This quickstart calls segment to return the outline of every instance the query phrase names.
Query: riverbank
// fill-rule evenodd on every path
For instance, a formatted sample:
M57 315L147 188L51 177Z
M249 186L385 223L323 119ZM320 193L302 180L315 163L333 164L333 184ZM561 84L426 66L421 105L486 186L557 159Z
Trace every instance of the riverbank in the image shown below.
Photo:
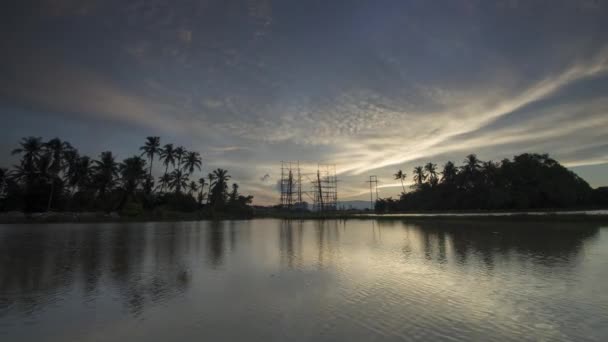
M106 222L110 223L115 222L170 222L212 220L234 220L251 219L251 216L240 215L220 214L217 213L211 214L200 212L188 212L155 211L153 212L146 212L136 215L121 215L116 212L107 213L103 212L59 212L27 213L17 212L0 213L0 224L39 223L101 223Z
M376 214L372 212L360 211L319 213L315 212L290 212L284 211L257 213L248 216L223 214L211 214L200 212L193 212L189 213L164 211L146 212L135 216L121 215L115 212L110 213L98 212L66 212L32 213L28 214L17 212L0 213L0 224L35 223L66 223L73 222L77 223L116 222L167 222L215 220L235 220L272 218L290 220L364 220L371 219L380 220L423 221L464 220L468 221L489 220L512 221L516 220L527 221L541 220L546 221L579 221L608 222L608 210L591 210L587 211L539 211L517 212L464 212Z

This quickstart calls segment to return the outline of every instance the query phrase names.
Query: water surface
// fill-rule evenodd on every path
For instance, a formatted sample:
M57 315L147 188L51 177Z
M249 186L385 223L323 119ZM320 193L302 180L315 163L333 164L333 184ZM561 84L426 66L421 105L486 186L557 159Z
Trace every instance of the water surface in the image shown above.
M466 340L503 341L608 341L608 230L597 223L445 222L409 223L397 220L301 221L257 220L252 221L164 223L0 225L0 341L279 341Z

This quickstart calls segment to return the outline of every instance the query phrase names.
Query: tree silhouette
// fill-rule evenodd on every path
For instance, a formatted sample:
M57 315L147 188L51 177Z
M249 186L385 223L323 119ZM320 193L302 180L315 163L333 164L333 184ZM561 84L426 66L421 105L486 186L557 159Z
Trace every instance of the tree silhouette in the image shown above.
M406 179L406 175L400 168L394 175L394 179L400 181L403 189L403 193L407 192L406 191L404 185L404 180Z
M212 187L210 191L210 196L211 200L210 204L215 207L221 207L225 204L226 200L228 187L227 183L230 177L225 169L218 168L212 172L213 175Z
M199 204L202 204L204 197L204 191L205 185L207 185L205 178L204 179L203 177L199 179L200 190L199 195Z
M425 181L427 176L423 167L421 166L416 166L413 170L413 177L414 181L417 186L421 186L424 182Z
M160 177L159 178L159 182L160 192L164 192L165 187L166 188L170 189L170 186L172 178L170 174L164 174Z
M42 144L45 155L51 160L47 170L48 172L47 179L51 186L51 188L48 199L47 211L50 211L52 206L52 202L57 182L62 182L58 175L66 168L65 161L65 154L69 151L73 150L72 146L67 142L62 141L58 138L54 138L45 143Z
M196 181L191 181L188 185L188 194L192 196L193 193L197 191L198 191L198 185Z
M175 149L175 161L177 166L176 167L177 169L181 169L182 167L183 160L187 153L187 151L184 147L180 146Z
M149 182L152 182L153 178L152 177L152 170L154 158L156 155L160 155L161 150L160 145L160 137L155 137L151 136L147 137L144 146L140 147L140 150L143 151L141 155L147 157L150 162L148 177ZM147 189L151 189L154 185L151 183L146 185Z
M160 137L148 137L144 146L140 147L141 155L125 159L119 164L110 150L100 153L97 160L93 160L87 156L81 156L69 142L54 138L46 142L38 137L27 137L20 139L18 147L11 152L20 156L19 162L10 169L0 169L0 210L20 210L28 212L56 210L95 211L119 210L127 215L138 215L144 211L149 211L155 215L165 209L188 212L200 210L202 215L215 216L215 213L227 212L236 217L251 216L251 208L246 206L251 202L251 196L243 197L234 192L229 195L227 182L230 177L225 169L218 169L209 174L209 183L203 176L196 181L189 181L189 177L202 168L202 161L199 153L194 151L189 152L183 147L173 148L173 144L167 144L160 148ZM165 172L158 180L160 186L153 188L152 169L156 155L165 167ZM203 206L203 201L206 196L208 203L214 202L215 207ZM167 193L166 188L176 191L172 194ZM169 166L173 166L173 171L169 173ZM128 209L123 209L128 202ZM152 211L158 207L160 211Z
M108 190L112 190L116 183L118 177L119 165L116 161L111 151L107 151L100 154L100 159L93 161L92 172L93 170L93 179L99 193L99 198L104 199Z
M418 210L489 209L516 209L563 208L594 205L602 203L601 189L594 190L582 179L545 154L525 154L514 156L512 160L506 159L498 163L492 161L482 162L473 154L467 156L460 170L451 162L447 162L443 168L441 182L432 180L435 173L435 164L427 163L424 168L419 166L414 169L415 191L402 195L399 200L383 199L377 203L378 211ZM424 184L428 176L430 187Z
M199 153L191 151L186 153L183 164L184 170L186 170L191 174L194 172L195 168L201 171L202 161Z
M436 171L437 165L430 162L426 164L425 163L424 170L428 177L428 183L432 186L433 186L437 185L438 181L437 173Z
M441 180L443 184L448 184L452 185L456 183L456 179L458 174L458 170L454 163L451 161L449 161L444 165L442 173L441 171L442 176Z
M176 169L170 174L171 180L169 186L170 189L174 189L176 194L180 194L182 190L186 188L188 184L189 179L188 178L188 174L183 172L181 169Z
M175 167L176 157L175 150L173 146L173 144L167 144L161 149L160 154L160 159L163 163L165 166L165 173L163 174L167 175L169 166ZM161 192L163 190L162 186L161 188Z
M119 166L119 170L121 178L120 179L123 191L123 197L118 208L122 209L124 205L134 193L138 186L142 184L146 177L146 161L139 156L135 156L125 159Z

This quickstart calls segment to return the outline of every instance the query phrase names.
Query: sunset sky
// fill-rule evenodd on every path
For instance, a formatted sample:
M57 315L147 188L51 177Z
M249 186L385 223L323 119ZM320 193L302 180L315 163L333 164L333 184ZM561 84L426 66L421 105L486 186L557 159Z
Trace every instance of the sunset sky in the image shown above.
M61 137L93 157L108 149L122 158L137 154L147 135L161 136L161 144L174 143L202 153L204 174L217 167L227 168L244 193L254 194L256 204L277 203L276 183L281 160L320 161L337 165L341 200L368 199L366 177L376 174L381 182L380 196L397 196L402 187L391 176L402 168L411 180L412 167L431 161L440 165L451 159L459 165L468 153L477 153L480 159L497 161L524 152L548 153L587 180L593 187L608 185L608 1L462 0L437 1L277 0L25 0L3 5L0 14L0 116L3 129L0 138L0 167L10 167L16 160L9 154L22 136Z

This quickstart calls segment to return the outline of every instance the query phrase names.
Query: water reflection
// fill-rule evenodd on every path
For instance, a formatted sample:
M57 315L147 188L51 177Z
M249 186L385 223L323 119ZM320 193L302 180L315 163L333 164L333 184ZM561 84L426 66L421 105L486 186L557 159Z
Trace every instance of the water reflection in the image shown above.
M0 318L18 319L23 316L36 316L48 308L61 311L77 303L89 303L93 308L117 301L130 317L138 318L159 304L179 302L180 297L187 296L194 311L223 299L229 301L237 294L240 302L261 302L269 307L256 314L273 317L273 310L286 310L283 302L298 296L311 296L306 300L315 302L326 295L332 318L364 319L357 316L361 310L380 316L387 314L386 305L402 306L399 315L408 315L408 307L436 308L439 317L446 304L438 299L445 293L464 301L465 294L454 289L455 284L483 293L530 291L530 287L521 287L534 278L535 286L551 288L553 281L582 288L608 275L593 268L585 257L591 247L599 243L608 245L608 241L598 242L600 229L596 224L572 223L438 222L409 223L398 221L336 220L300 221L260 220L251 221L129 224L45 225L0 226ZM310 310L312 316L317 314L318 307L299 302L289 310ZM578 300L591 303L599 299L583 292ZM499 279L506 288L493 287L492 278ZM0 325L0 333L6 333L20 334ZM373 298L373 306L358 307ZM107 309L106 314L113 315L115 309ZM192 317L176 317L188 322ZM581 272L590 270L594 272L589 276ZM249 285L258 291L247 291ZM509 301L508 296L496 300ZM291 316L295 311L282 312Z

